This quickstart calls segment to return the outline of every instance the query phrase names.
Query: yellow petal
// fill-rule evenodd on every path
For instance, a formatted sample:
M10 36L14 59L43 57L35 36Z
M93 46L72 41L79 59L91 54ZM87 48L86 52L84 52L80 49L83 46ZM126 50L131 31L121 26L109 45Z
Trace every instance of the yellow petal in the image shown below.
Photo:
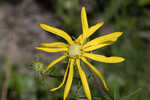
M86 12L85 7L82 7L81 14L81 20L82 24L83 36L82 37L83 39L86 38L86 34L88 30L88 24Z
M34 47L38 50L39 50L47 52L56 52L67 51L69 49L67 48L51 48L39 47Z
M105 23L104 22L100 22L95 25L89 28L87 38L89 37L94 33L101 27L103 27L101 26Z
M54 43L41 43L40 45L43 47L68 47L68 45L62 42L56 42Z
M115 32L110 34L102 36L101 36L86 43L83 47L84 48L88 47L93 45L106 43L109 42L115 42L118 38L119 37L124 33L122 32Z
M71 38L67 33L60 29L55 28L44 24L40 24L41 27L46 31L50 32L63 38L70 44L73 44L73 40Z
M88 29L88 24L86 12L85 7L82 7L81 14L81 19L83 32L84 34Z
M101 80L106 90L108 91L109 89L101 73L91 64L83 57L80 59L89 66L98 76Z
M64 84L66 80L69 67L69 63L68 62L67 68L65 72L63 80L61 84L56 88L51 89L50 91L52 92L57 90L61 88Z
M90 53L83 53L83 56L87 57L93 60L106 63L116 63L123 62L125 59L121 57L114 57L116 56L112 57L108 57L101 55L94 54Z
M105 22L101 22L89 28L86 34L87 34L86 37L87 39L89 37L101 27L104 23ZM82 34L83 35L82 33L76 40L76 42L80 42L82 45L85 40L84 38L82 41L82 36L83 38Z
M74 59L70 59L70 66L68 78L66 84L64 92L64 100L66 100L67 97L69 93L72 83L74 70L73 66L74 64Z
M62 60L68 56L64 55L55 60L51 62L43 72L43 74L47 72L50 68L54 66L54 65Z
M101 44L96 44L82 49L85 51L90 51L98 49L108 45L110 45L114 42L109 42L107 43L108 42Z
M77 66L79 73L82 83L84 91L88 99L88 100L92 100L91 97L91 95L88 83L86 76L80 65L80 60L78 59L76 60Z

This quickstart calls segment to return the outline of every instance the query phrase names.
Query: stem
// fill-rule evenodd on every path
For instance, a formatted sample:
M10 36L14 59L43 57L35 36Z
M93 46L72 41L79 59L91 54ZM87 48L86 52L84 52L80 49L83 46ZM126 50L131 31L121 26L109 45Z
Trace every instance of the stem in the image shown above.
M64 76L63 75L59 76L48 74L41 74L52 78L62 79ZM76 77L72 78L79 81L80 81L80 78Z

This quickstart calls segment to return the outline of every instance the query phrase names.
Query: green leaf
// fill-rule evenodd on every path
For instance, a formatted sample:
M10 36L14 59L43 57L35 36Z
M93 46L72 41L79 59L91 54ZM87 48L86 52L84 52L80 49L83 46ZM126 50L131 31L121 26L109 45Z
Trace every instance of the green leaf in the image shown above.
M129 100L129 98L135 95L142 90L142 88L138 88L138 89L126 96L122 99L120 100Z

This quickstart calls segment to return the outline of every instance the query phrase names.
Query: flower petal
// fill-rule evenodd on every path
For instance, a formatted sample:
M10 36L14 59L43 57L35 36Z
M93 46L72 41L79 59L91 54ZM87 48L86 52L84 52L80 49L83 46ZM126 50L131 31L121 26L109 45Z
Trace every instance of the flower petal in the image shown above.
M69 67L69 63L68 62L67 68L65 72L63 80L61 84L56 88L51 89L50 91L52 92L57 90L61 88L64 84L66 80Z
M101 73L91 64L83 57L80 59L89 66L98 76L101 80L106 90L108 91L109 89Z
M96 44L83 49L85 51L91 51L104 47L108 45L110 45L114 42L109 42L101 44Z
M83 39L86 38L86 34L88 30L88 24L86 12L85 7L82 7L81 14L81 20L82 24L83 36L82 37Z
M87 34L86 37L87 38L91 36L95 31L96 33L96 29L97 31L104 23L105 22L101 22L89 28L86 34ZM84 36L82 36L83 34L81 34L76 40L76 42L81 42L79 43L84 44L82 43L86 40L81 38Z
M43 72L43 74L47 72L50 68L54 66L54 65L67 57L68 56L64 55L51 62Z
M41 43L40 45L43 47L68 47L68 45L62 42L56 42L54 43Z
M84 91L88 99L88 100L92 100L91 97L91 95L88 83L86 76L80 65L80 60L78 59L76 60L77 66L79 73L82 83Z
M55 28L44 24L40 24L41 27L46 31L50 32L63 38L70 44L73 44L73 40L71 38L67 33L60 29Z
M100 22L95 25L89 28L87 38L89 37L94 33L101 27L103 26L104 22Z
M125 59L121 57L114 57L116 56L112 57L108 57L101 55L94 54L90 53L83 53L83 56L87 57L93 60L106 63L119 63L124 61Z
M64 100L66 100L67 97L71 87L73 78L74 68L73 67L74 63L74 59L70 59L70 67L69 71L68 80L67 80L64 92Z
M117 41L118 37L119 37L124 33L122 32L116 32L109 34L102 36L101 36L90 41L86 43L83 47L84 48L94 45L99 44L104 44L102 43L106 44L105 43L113 42Z
M67 48L51 48L39 47L34 47L38 50L39 50L47 52L56 52L67 51L69 49Z

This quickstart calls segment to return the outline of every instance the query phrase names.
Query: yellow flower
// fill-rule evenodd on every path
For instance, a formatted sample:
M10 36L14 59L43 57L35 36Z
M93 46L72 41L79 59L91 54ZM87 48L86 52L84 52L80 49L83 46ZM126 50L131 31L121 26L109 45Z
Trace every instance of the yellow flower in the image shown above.
M85 94L87 96L88 100L92 100L90 91L87 79L85 73L80 65L80 60L82 61L90 67L98 76L101 79L104 86L107 91L109 90L109 89L102 75L92 64L88 62L87 58L97 61L107 63L118 63L124 61L124 58L118 57L112 56L114 57L108 57L101 55L90 53L88 52L90 51L98 49L108 45L110 45L116 41L122 34L122 32L116 32L96 38L86 43L86 39L88 38L105 23L101 22L91 27L88 27L88 23L86 13L85 7L82 7L81 16L82 25L82 29L83 33L74 41L72 39L67 33L62 30L49 26L44 24L40 24L41 27L46 31L50 32L63 38L69 43L67 44L62 42L48 43L43 43L39 44L43 47L36 47L36 49L41 50L47 52L58 52L65 51L65 54L57 59L51 62L48 66L43 72L44 73L45 73L57 63L66 58L67 56L69 59L68 66L67 66L62 83L56 88L51 89L50 91L54 91L57 90L63 86L66 81L66 84L64 92L64 100L66 100L67 97L70 90L73 78L74 72L74 62L76 62L77 67L82 83ZM68 78L67 76L68 73Z

